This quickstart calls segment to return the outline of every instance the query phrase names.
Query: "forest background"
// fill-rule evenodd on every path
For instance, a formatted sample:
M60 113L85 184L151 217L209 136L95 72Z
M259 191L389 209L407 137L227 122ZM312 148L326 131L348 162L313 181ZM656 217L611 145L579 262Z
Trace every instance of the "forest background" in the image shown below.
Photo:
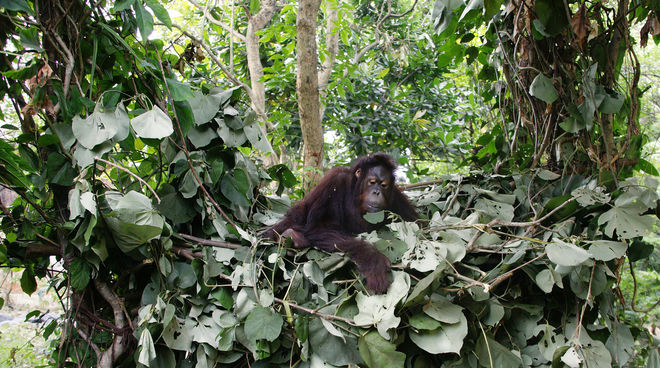
M373 367L660 366L660 344L653 332L660 316L657 171L660 41L657 0L581 1L525 0L279 1L158 1L0 0L0 80L2 131L0 170L2 189L0 264L19 273L22 290L32 294L44 279L63 309L61 318L44 323L40 332L50 345L43 362L59 366L150 366L155 367L272 366L321 367L359 365ZM424 218L412 224L395 220L382 231L361 235L388 256L394 266L392 286L386 295L370 295L345 257L313 250L298 253L258 237L329 168L377 150L387 152L400 164L401 186ZM390 214L379 213L366 220L379 221Z

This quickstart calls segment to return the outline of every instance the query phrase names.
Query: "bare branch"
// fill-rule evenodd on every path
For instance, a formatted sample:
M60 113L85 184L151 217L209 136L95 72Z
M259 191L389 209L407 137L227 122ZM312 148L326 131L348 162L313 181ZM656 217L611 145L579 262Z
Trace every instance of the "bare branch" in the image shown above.
M208 9L205 5L204 7L195 0L189 0L187 1L196 7L203 12L204 17L212 23L219 26L229 33L232 36L244 42L247 40L244 34L239 33L234 29L228 25L212 17L208 10Z

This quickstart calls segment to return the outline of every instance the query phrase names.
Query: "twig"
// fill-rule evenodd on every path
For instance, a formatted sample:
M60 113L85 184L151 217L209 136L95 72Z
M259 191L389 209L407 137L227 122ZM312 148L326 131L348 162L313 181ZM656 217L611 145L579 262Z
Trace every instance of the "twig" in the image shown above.
M100 157L95 157L95 161L99 161L112 166L127 173L135 178L144 185L152 192L156 199L159 204L161 201L155 190L143 179L136 174L127 169L112 162L106 160Z
M352 326L357 326L353 320L347 318L329 314L322 313L312 309L304 307L288 301L283 300L279 298L275 297L274 300L281 304L286 304L290 307L300 310L309 314L323 318L327 320L335 320L343 322L348 324Z
M238 249L243 247L237 244L227 242L210 240L201 238L187 234L177 233L176 235L184 239L191 241L196 242L202 245L207 245L217 247L232 249Z
M630 259L631 258L628 258L629 262L630 271L633 281L633 293L631 303L631 307L635 312L642 313L647 313L654 309L654 308L660 304L660 300L659 300L650 307L649 308L644 310L638 309L637 310L636 303L637 290L638 286L636 276L634 272L633 263Z

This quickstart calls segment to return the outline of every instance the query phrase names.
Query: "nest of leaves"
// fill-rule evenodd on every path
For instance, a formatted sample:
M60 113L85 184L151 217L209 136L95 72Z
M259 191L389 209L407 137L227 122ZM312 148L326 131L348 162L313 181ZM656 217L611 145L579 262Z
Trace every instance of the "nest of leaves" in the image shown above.
M411 185L404 189L425 219L412 223L394 221L382 230L359 236L372 243L392 262L392 284L385 295L370 295L347 256L310 249L300 252L241 231L244 246L235 247L222 242L197 243L192 263L176 262L168 277L169 286L155 280L145 288L136 336L139 340L137 362L147 365L175 363L175 353L185 353L186 361L199 367L230 365L318 367L357 365L375 367L493 366L497 367L540 366L563 363L571 367L621 366L636 358L635 341L643 341L645 331L629 324L621 318L622 297L617 286L621 265L626 255L633 261L649 256L649 246L640 239L658 223L656 181L628 179L609 194L593 180L575 176L563 178L546 170L521 175L441 179L436 182ZM270 197L271 208L252 216L263 225L271 225L285 208L282 198Z

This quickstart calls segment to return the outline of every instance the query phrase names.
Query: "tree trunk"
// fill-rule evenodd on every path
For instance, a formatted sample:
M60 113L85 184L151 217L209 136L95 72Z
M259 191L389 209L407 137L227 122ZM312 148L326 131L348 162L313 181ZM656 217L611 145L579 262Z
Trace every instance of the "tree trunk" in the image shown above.
M327 86L329 82L336 56L338 52L339 38L339 34L336 23L338 19L339 4L335 6L331 5L327 5L326 14L326 38L325 42L326 48L326 55L321 70L318 77L319 81L320 104L319 115L320 120L322 121L325 109L325 105L324 100L327 95Z
M266 0L261 3L261 7L258 13L249 18L246 34L246 49L248 65L251 83L251 88L253 92L252 107L257 114L261 129L265 137L267 132L266 127L272 128L272 124L269 123L266 114L265 91L265 87L262 80L264 75L259 52L259 38L257 33L265 27L279 10L275 0ZM271 166L277 163L277 158L275 154L264 157L265 166Z
M321 0L300 0L299 5L297 23L297 58L298 64L297 87L298 108L301 122L301 127L303 138L303 150L304 166L312 171L313 175L308 175L305 186L317 181L322 164L323 154L323 130L321 126L319 111L318 69L316 35L316 24Z

